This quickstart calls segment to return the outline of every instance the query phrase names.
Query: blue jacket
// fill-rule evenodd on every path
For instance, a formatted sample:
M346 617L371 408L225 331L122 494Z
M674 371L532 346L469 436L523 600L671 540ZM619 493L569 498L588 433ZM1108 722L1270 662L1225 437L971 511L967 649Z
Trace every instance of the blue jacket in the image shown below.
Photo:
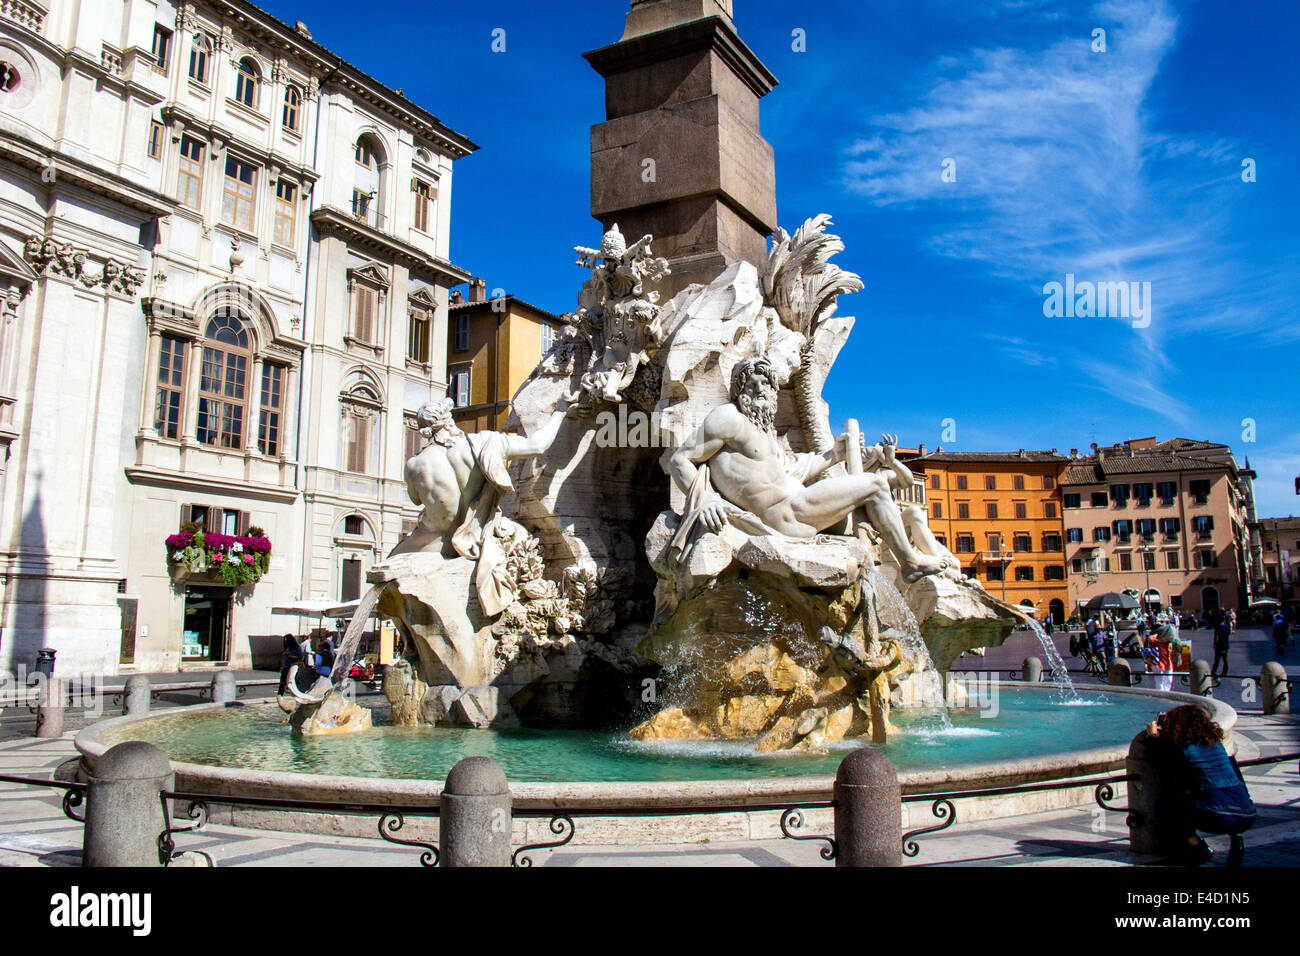
M1192 745L1182 748L1182 755L1186 763L1186 779L1189 795L1195 800L1197 811L1205 813L1253 815L1256 811L1236 762L1228 755L1222 744L1209 745Z

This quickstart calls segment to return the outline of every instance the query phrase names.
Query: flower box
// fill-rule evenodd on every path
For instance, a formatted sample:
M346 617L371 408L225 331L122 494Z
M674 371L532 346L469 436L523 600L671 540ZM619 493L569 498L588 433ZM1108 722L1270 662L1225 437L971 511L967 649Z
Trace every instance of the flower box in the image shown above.
M185 577L203 575L214 582L237 588L254 585L268 569L272 543L262 535L246 535L234 536L215 533L181 531L166 537L167 563L173 574Z

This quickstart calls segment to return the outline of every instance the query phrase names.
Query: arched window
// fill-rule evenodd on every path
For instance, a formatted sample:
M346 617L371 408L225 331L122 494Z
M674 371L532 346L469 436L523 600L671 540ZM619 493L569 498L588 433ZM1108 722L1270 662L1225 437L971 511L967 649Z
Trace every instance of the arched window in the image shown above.
M237 73L236 88L236 99L249 108L256 109L259 77L259 72L253 61L248 58L244 58L239 61Z
M297 131L299 124L299 109L301 101L301 94L295 86L290 85L286 88L282 119L282 124L287 130Z
M241 449L244 443L248 403L248 379L251 354L248 334L237 317L229 313L219 313L208 322L203 343L196 436L200 443L224 448Z
M377 450L382 402L378 388L369 378L360 373L354 373L349 376L340 399L342 446L340 456L341 470L358 474L370 474L377 462Z
M355 144L354 187L352 201L352 212L355 217L373 226L379 226L379 209L382 204L382 199L380 194L381 178L380 167L382 162L377 145L371 136L360 136Z
M208 72L209 58L211 51L211 43L205 35L199 33L194 36L189 65L189 78L206 85L208 81Z

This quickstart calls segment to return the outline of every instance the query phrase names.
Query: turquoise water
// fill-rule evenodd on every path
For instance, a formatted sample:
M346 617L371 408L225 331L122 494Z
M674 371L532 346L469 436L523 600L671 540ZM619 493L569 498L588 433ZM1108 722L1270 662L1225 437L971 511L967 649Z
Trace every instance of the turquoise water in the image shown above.
M462 757L484 755L499 761L511 781L654 781L734 779L833 774L847 750L864 745L862 739L840 742L826 755L799 754L759 755L746 742L633 742L613 732L561 730L486 730L376 726L371 733L304 739L291 733L278 709L251 706L162 719L105 740L109 744L135 738L156 744L176 761L249 769L350 776L441 780ZM1082 704L1062 703L1054 692L1002 686L983 710L952 710L953 730L943 731L937 711L894 711L893 718L902 731L884 747L901 769L951 767L973 762L1020 758L1124 744L1171 702L1134 695L1084 695Z

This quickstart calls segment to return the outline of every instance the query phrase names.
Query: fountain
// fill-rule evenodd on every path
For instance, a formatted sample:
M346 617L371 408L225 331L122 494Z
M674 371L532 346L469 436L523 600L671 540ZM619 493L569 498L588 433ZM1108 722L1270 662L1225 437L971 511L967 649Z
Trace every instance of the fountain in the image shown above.
M1087 690L1098 707L1061 709L1055 690L994 684L995 706L978 708L949 672L962 651L1001 644L1026 612L987 593L934 536L892 435L868 444L853 421L837 437L821 390L855 323L838 312L839 297L862 289L861 280L831 262L844 248L821 214L791 233L778 228L766 255L660 258L651 234L629 241L610 223L598 247L574 247L587 278L564 328L515 397L506 432L461 433L447 399L426 404L417 418L426 446L405 466L408 495L422 510L416 530L368 574L370 588L339 649L334 674L281 701L291 725L275 707L217 705L98 724L77 739L88 763L120 739L153 739L171 755L181 790L314 799L427 804L455 760L480 753L501 761L521 806L712 803L828 798L834 766L852 746L884 747L901 771L906 793L959 785L989 787L1111 770L1120 764L1132 733L1180 696ZM345 673L372 607L397 625L406 655L384 675L387 714L352 701ZM863 373L862 396L902 386L910 374L881 353ZM763 80L756 66L724 95L748 96ZM1040 634L1054 674L1069 682L1054 646ZM640 52L672 31L659 30L629 40ZM1210 703L1221 723L1231 724L1231 709Z

